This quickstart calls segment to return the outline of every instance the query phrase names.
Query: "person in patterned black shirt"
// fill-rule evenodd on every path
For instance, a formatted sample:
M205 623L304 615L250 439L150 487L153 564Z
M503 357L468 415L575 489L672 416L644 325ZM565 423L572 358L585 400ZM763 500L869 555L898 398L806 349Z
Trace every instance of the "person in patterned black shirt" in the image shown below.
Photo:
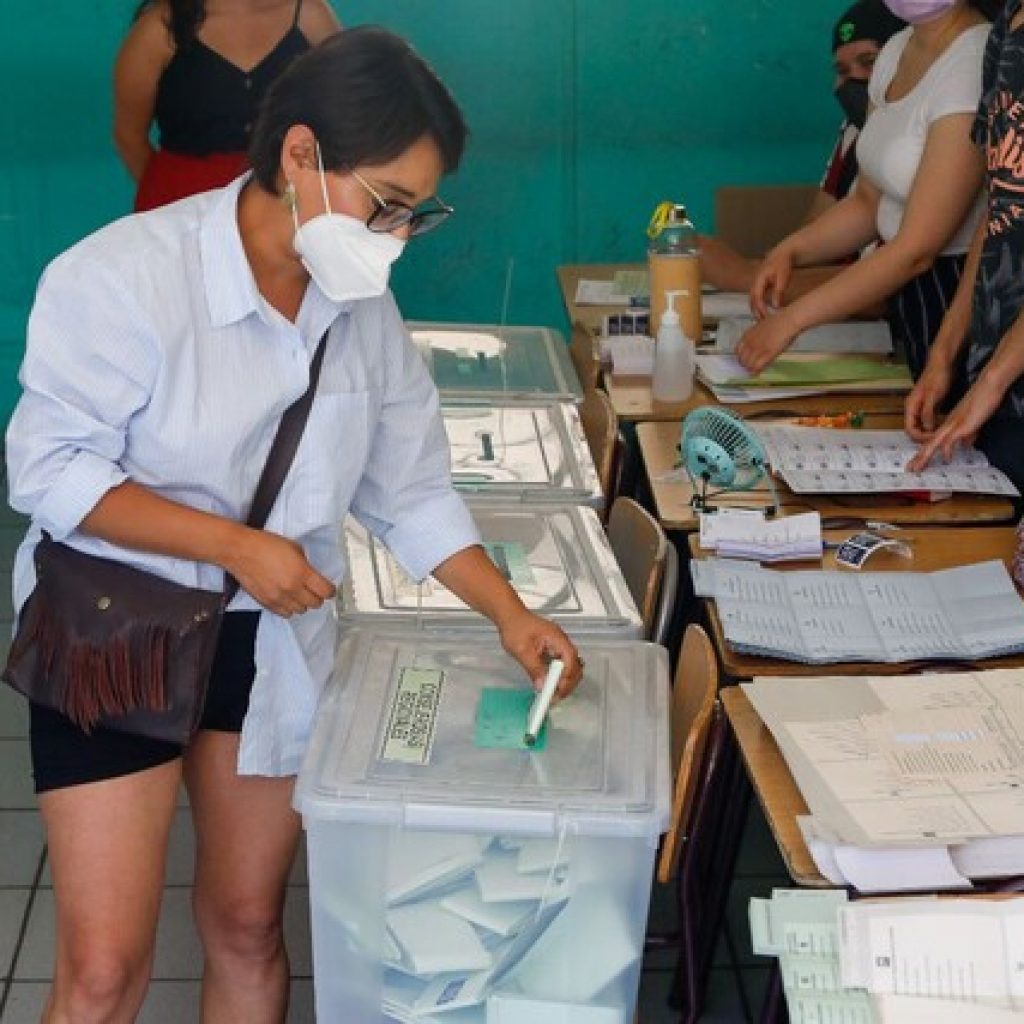
M958 291L940 329L923 373L906 402L905 423L908 434L923 445L908 467L918 471L940 453L948 459L958 446L974 443L1024 491L1024 231L1024 0L1010 0L994 25L985 51L982 95L972 135L976 143L984 148L986 159L987 211L976 232ZM950 389L958 363L964 359L970 388L940 427L937 414Z

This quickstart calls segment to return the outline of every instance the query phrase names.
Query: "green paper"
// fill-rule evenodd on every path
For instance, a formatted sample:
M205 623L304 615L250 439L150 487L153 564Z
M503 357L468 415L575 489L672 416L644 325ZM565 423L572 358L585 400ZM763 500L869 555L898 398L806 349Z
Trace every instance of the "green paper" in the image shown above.
M882 381L911 384L909 369L904 365L883 363L858 357L844 357L818 360L807 360L780 358L759 374L753 376L730 378L724 382L724 386L759 387L777 387L852 383Z
M485 542L484 547L489 557L506 579L517 589L527 588L535 585L536 581L529 564L528 557L523 545L515 542Z
M547 725L543 725L535 743L532 747L528 747L524 741L529 711L535 695L532 690L496 688L486 688L481 693L477 709L474 738L476 747L494 749L513 749L538 751L546 747Z

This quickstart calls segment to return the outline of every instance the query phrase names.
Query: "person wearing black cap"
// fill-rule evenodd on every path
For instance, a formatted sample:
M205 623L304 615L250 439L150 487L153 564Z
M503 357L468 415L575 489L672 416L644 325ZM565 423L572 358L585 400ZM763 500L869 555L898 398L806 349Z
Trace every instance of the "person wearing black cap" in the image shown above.
M832 50L835 73L834 94L846 117L821 184L821 196L811 214L820 214L848 193L857 176L856 141L866 120L869 106L868 81L881 48L888 39L907 25L891 13L881 0L858 0L839 19L833 29Z
M820 216L848 193L857 176L856 141L868 113L867 84L876 58L885 42L906 24L892 14L881 0L859 0L837 20L832 33L832 49L834 72L834 94L845 115L816 197L805 219L806 223ZM750 290L759 266L758 262L746 259L720 239L710 236L700 236L703 279L719 290L745 292ZM792 300L836 273L839 267L834 265L803 270L795 274L786 297Z

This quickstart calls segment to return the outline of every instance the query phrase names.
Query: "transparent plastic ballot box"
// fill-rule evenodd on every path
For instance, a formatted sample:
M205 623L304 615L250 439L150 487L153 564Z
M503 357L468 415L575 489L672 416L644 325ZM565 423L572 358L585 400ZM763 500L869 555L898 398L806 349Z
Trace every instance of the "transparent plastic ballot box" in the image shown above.
M641 639L644 625L595 511L587 506L489 505L469 501L469 507L489 556L520 596L528 608L558 622L569 634ZM417 584L402 568L381 541L350 517L342 530L350 571L339 595L339 611L344 621L436 630L462 629L494 631L489 619L473 611L432 576Z
M296 786L295 804L303 817L307 840L317 1020L325 1024L403 1021L479 1024L545 1019L631 1024L639 979L654 856L669 815L668 670L665 649L637 641L598 641L579 645L587 670L576 692L552 710L542 739L531 749L521 745L522 719L506 705L528 703L533 693L520 667L490 639L473 633L444 635L353 628L344 634Z
M485 500L587 504L600 509L605 502L576 406L569 403L539 401L530 403L442 404L442 413L451 451L452 478L457 489Z
M457 401L500 397L534 399L540 397L582 402L583 391L564 338L559 332L546 327L448 323L408 322L406 326L429 368L443 399Z

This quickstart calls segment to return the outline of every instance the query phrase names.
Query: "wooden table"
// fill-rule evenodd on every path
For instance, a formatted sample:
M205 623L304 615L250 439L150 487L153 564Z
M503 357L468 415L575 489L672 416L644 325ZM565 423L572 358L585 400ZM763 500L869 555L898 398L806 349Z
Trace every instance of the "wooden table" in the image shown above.
M619 420L629 422L672 421L678 424L692 409L708 405L722 405L742 416L771 416L837 414L847 412L860 412L899 416L902 424L904 392L893 392L870 394L831 394L730 405L721 404L704 385L697 381L691 398L684 402L666 403L654 401L651 391L651 377L630 377L605 373L604 385Z
M720 697L753 787L790 876L796 884L811 887L831 887L832 883L819 873L795 819L810 812L773 737L740 687L736 686L722 689Z
M873 555L867 567L869 571L932 571L1000 558L1010 568L1015 549L1015 527L975 527L943 528L927 527L902 529L896 536L909 544L914 554L910 561L884 549ZM808 665L797 662L736 653L727 645L715 602L709 599L706 603L711 635L720 659L723 674L735 680L764 676L881 675L900 674L907 671L906 664L841 662L824 665ZM773 567L782 570L817 568L836 569L835 550L826 550L821 560L783 563ZM1024 666L1024 657L1018 655L984 660L985 668ZM839 543L856 531L851 529L834 529L822 531L826 540ZM689 538L690 555L697 560L713 557L713 553L700 549L696 534Z
M575 301L579 280L611 281L617 271L646 271L646 263L605 264L580 264L559 266L556 271L570 324L581 324L594 334L599 333L605 315L631 310L628 305L615 306L577 305Z
M783 511L789 514L816 509L825 518L881 520L901 525L925 525L1006 524L1014 520L1013 503L1007 498L976 495L955 495L946 501L918 502L891 495L867 495L833 496L822 494L795 495L781 482L776 482L779 499ZM697 514L691 504L694 489L686 477L667 481L662 478L676 468L681 427L678 422L645 422L637 425L636 431L642 459L654 498L658 518L666 529L691 532L698 528ZM763 508L771 504L771 492L764 484L752 491L723 494L713 500L720 507ZM883 429L902 425L902 418L880 415L868 418L868 427Z

